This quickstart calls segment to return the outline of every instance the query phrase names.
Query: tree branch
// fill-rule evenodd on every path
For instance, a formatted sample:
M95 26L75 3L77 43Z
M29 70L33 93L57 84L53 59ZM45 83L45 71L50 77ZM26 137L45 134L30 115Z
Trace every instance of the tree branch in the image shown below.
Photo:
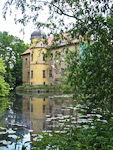
M52 3L50 3L51 5L58 9L61 13L61 14L69 17L74 18L80 21L82 20L77 17L73 15L70 15L66 13L64 13L62 9L61 9L57 6Z

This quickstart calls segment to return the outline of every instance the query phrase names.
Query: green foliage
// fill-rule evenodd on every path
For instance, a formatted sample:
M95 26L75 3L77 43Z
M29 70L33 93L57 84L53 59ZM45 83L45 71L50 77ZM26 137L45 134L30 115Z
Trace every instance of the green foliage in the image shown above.
M31 150L39 150L43 149L43 150L47 148L53 150L59 149L60 150L71 150L69 149L78 150L98 150L96 149L106 150L113 149L113 140L112 136L113 132L113 128L112 126L113 120L107 124L103 122L104 123L97 121L95 123L95 127L92 127L90 126L86 128L82 128L78 129L76 128L72 128L68 130L67 130L65 134L55 134L55 132L52 132L51 135L47 133L47 134L42 135L42 138L37 138L38 142L34 144L38 147Z
M36 0L28 1L18 1L14 0L10 1L11 0L6 0L5 5L4 3L3 14L6 18L6 14L12 10L12 13L15 13L15 16L18 15L18 11L14 11L14 9L11 9L11 6L16 7L14 8L18 10L23 14L20 19L19 17L15 18L15 22L17 23L17 22L21 23L25 26L30 21L35 24L36 27L45 27L49 29L50 33L55 34L57 34L56 38L57 37L59 32L62 33L66 31L67 32L68 31L70 35L71 34L73 38L79 33L81 35L85 35L90 29L91 33L93 30L98 31L99 34L101 29L105 30L104 29L103 24L99 23L101 15L102 16L106 16L110 14L108 13L112 13L112 6L113 2L110 0L75 0L77 1L69 0L61 1L63 0L58 0L46 1L48 0L40 1L34 1ZM48 14L45 18L45 22L43 22L38 18L43 10ZM104 25L106 25L106 22L104 22ZM87 35L90 36L90 35L91 34Z
M18 85L22 84L22 60L21 56L22 52L24 52L28 47L28 45L25 45L23 41L18 38L13 36L14 35L10 35L6 32L0 32L0 54L4 60L5 61L6 69L5 78L6 82L8 82L10 86L11 87L13 88Z
M80 102L88 107L88 112L93 112L95 109L95 112L101 114L105 119L109 120L111 113L112 115L113 107L112 99L113 99L112 93L113 87L112 83L113 65L112 61L113 57L112 46L111 42L111 38L109 42L101 42L101 38L99 41L92 43L84 49L84 51L81 58L79 58L79 62L75 61L77 58L76 52L69 52L69 54L67 58L67 69L69 73L67 76L68 80L66 81L72 86L74 94L74 98ZM102 38L103 41L106 36ZM72 58L73 55L73 60Z
M67 84L71 85L73 93L73 97L77 100L79 104L81 104L78 110L83 116L83 118L84 118L88 119L87 115L92 115L91 120L90 127L88 122L84 124L88 126L86 130L83 123L79 125L81 125L81 129L76 131L78 132L79 130L80 138L76 139L79 145L78 149L86 149L90 150L95 149L100 149L104 150L113 149L113 137L112 139L113 131L112 127L113 119L113 93L112 95L113 87L112 81L113 77L113 55L112 36L111 23L113 23L112 17L112 13L110 17L110 14L109 16L105 18L101 16L97 15L96 14L94 19L99 23L97 23L90 26L89 25L89 30L87 31L87 35L91 37L92 34L94 36L94 40L93 42L89 38L88 45L84 47L82 53L81 52L78 58L78 54L76 50L72 52L68 52L66 60L67 64L67 81L66 79ZM100 115L100 119L96 115Z
M83 50L79 57L78 55L78 51L70 52L66 53L67 57L66 59L67 67L67 77L66 82L74 93L73 97L75 98L80 105L79 112L81 112L84 119L87 115L91 115L94 117L91 117L92 121L80 124L81 128L79 129L69 129L69 134L57 135L53 133L52 137L48 136L44 136L43 141L38 142L39 149L45 149L46 145L50 149L64 149L91 150L95 150L99 149L104 150L113 150L113 130L112 126L113 122L113 83L112 85L113 77L113 48L112 44L113 32L113 2L109 0L78 0L74 1L72 0L60 1L55 0L50 2L44 1L32 1L27 6L25 1L18 1L12 0L13 5L15 1L16 8L20 8L20 9L24 15L18 21L24 24L30 19L32 18L34 23L39 27L45 27L49 28L52 34L58 32L62 33L67 31L72 39L75 39L78 34L80 42L81 40ZM41 23L37 21L37 19L41 9L44 5L49 6L50 13L48 18L47 23ZM87 37L87 41L88 45L84 47L84 42L82 38L85 34ZM7 9L10 5L9 0L7 2L4 8L4 14L6 13ZM32 16L29 16L25 10L30 9ZM98 120L97 114L101 116ZM65 17L69 21L65 22ZM88 125L86 129L84 125ZM57 34L57 40L59 40Z
M9 84L5 82L4 75L6 73L5 69L5 65L3 60L2 59L1 57L0 59L0 96L4 96L8 95L9 91Z
M60 86L34 86L36 87L30 86L19 86L15 89L62 89L64 87Z

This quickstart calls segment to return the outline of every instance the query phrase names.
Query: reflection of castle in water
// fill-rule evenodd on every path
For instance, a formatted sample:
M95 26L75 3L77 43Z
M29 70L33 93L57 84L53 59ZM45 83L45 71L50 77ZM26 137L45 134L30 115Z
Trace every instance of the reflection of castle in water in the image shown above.
M60 122L62 117L66 116L73 115L75 114L74 110L72 106L72 101L69 100L69 98L67 98L49 97L51 98L47 97L40 98L38 97L27 97L23 96L23 121L26 126L30 129L33 130L33 133L39 133L43 130L53 130Z
M49 98L44 98L28 97L23 97L23 119L24 123L28 128L38 132L40 132L41 129L45 129L45 123L46 117L46 113L48 113L49 107Z

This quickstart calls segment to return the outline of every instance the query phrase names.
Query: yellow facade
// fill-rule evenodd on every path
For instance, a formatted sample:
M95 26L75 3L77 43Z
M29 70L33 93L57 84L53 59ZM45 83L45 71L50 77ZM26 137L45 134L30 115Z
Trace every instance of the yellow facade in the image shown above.
M66 45L66 44L58 46L58 47L53 50L49 52L49 50L47 45L45 46L44 42L45 38L42 36L41 32L36 32L36 31L31 34L31 42L30 49L25 51L22 55L23 57L23 85L39 86L44 85L57 85L61 84L61 80L64 74L63 71L65 67L65 62L64 57L65 59L65 54L64 52L67 47L69 50L73 50L78 49L78 39L74 41L71 45ZM56 54L56 52L58 52L61 54L56 61L54 58ZM53 58L49 58L45 57L48 52L51 53ZM29 61L29 62L26 66L26 59L30 60Z
M27 51L22 54L23 58L23 85L30 85L35 86L39 85L37 86L44 85L49 85L49 61L46 57L47 49L44 47L43 42L44 38L40 37L36 37L31 39L30 51L28 53ZM28 59L29 59L29 64L27 67L25 60ZM30 77L29 75L30 73Z
M25 123L28 128L33 129L34 132L36 133L40 133L42 129L45 129L46 121L46 116L49 112L49 105L50 101L48 97L44 98L46 97L43 98L31 97L32 98L23 96L23 109L22 107L23 115L23 120L25 120Z
M31 85L49 85L49 64L48 59L47 61L45 57L46 49L44 48L32 48L30 54L30 60L31 58L30 63L30 71L31 75L30 82ZM33 73L33 77L32 75Z
M23 85L30 85L30 55L28 54L24 55L23 56L22 61L23 63L22 62L23 72Z
M63 116L72 115L77 113L71 110L73 110L72 103L73 103L70 98L66 97L65 98L63 97L57 98L59 97L31 97L23 96L22 105L22 117L24 125L29 129L33 130L34 131L30 134L37 134L41 133L42 130L49 130L55 129L55 128L59 123ZM65 100L65 104L64 102Z

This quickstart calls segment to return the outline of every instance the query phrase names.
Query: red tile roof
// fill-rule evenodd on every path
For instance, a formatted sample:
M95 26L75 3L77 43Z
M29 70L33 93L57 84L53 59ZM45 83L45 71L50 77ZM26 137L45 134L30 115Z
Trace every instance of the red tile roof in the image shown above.
M59 46L57 47L62 46L63 46L69 43L69 42L73 44L79 42L79 39L75 38L77 39L72 40L71 36L68 35L68 33L63 33L63 35L62 35L60 40L59 38L59 40L54 42L54 35L51 35L49 38L48 36L47 43L48 41L47 48L49 48L53 45L51 44L55 44ZM21 54L23 55L30 54L30 49L28 49L23 53ZM63 38L63 39L62 40L62 38Z
M51 35L48 39L48 48L53 45L57 45L58 47L61 46L65 46L65 45L70 43L75 44L73 43L79 42L79 39L75 38L77 39L72 39L72 37L67 33L62 33L64 34L60 35L59 40L55 41L54 40L54 35Z
M52 41L54 40L54 36L52 34L48 39L48 47L52 45Z
M27 49L26 51L21 54L24 55L25 55L30 53L30 49Z

